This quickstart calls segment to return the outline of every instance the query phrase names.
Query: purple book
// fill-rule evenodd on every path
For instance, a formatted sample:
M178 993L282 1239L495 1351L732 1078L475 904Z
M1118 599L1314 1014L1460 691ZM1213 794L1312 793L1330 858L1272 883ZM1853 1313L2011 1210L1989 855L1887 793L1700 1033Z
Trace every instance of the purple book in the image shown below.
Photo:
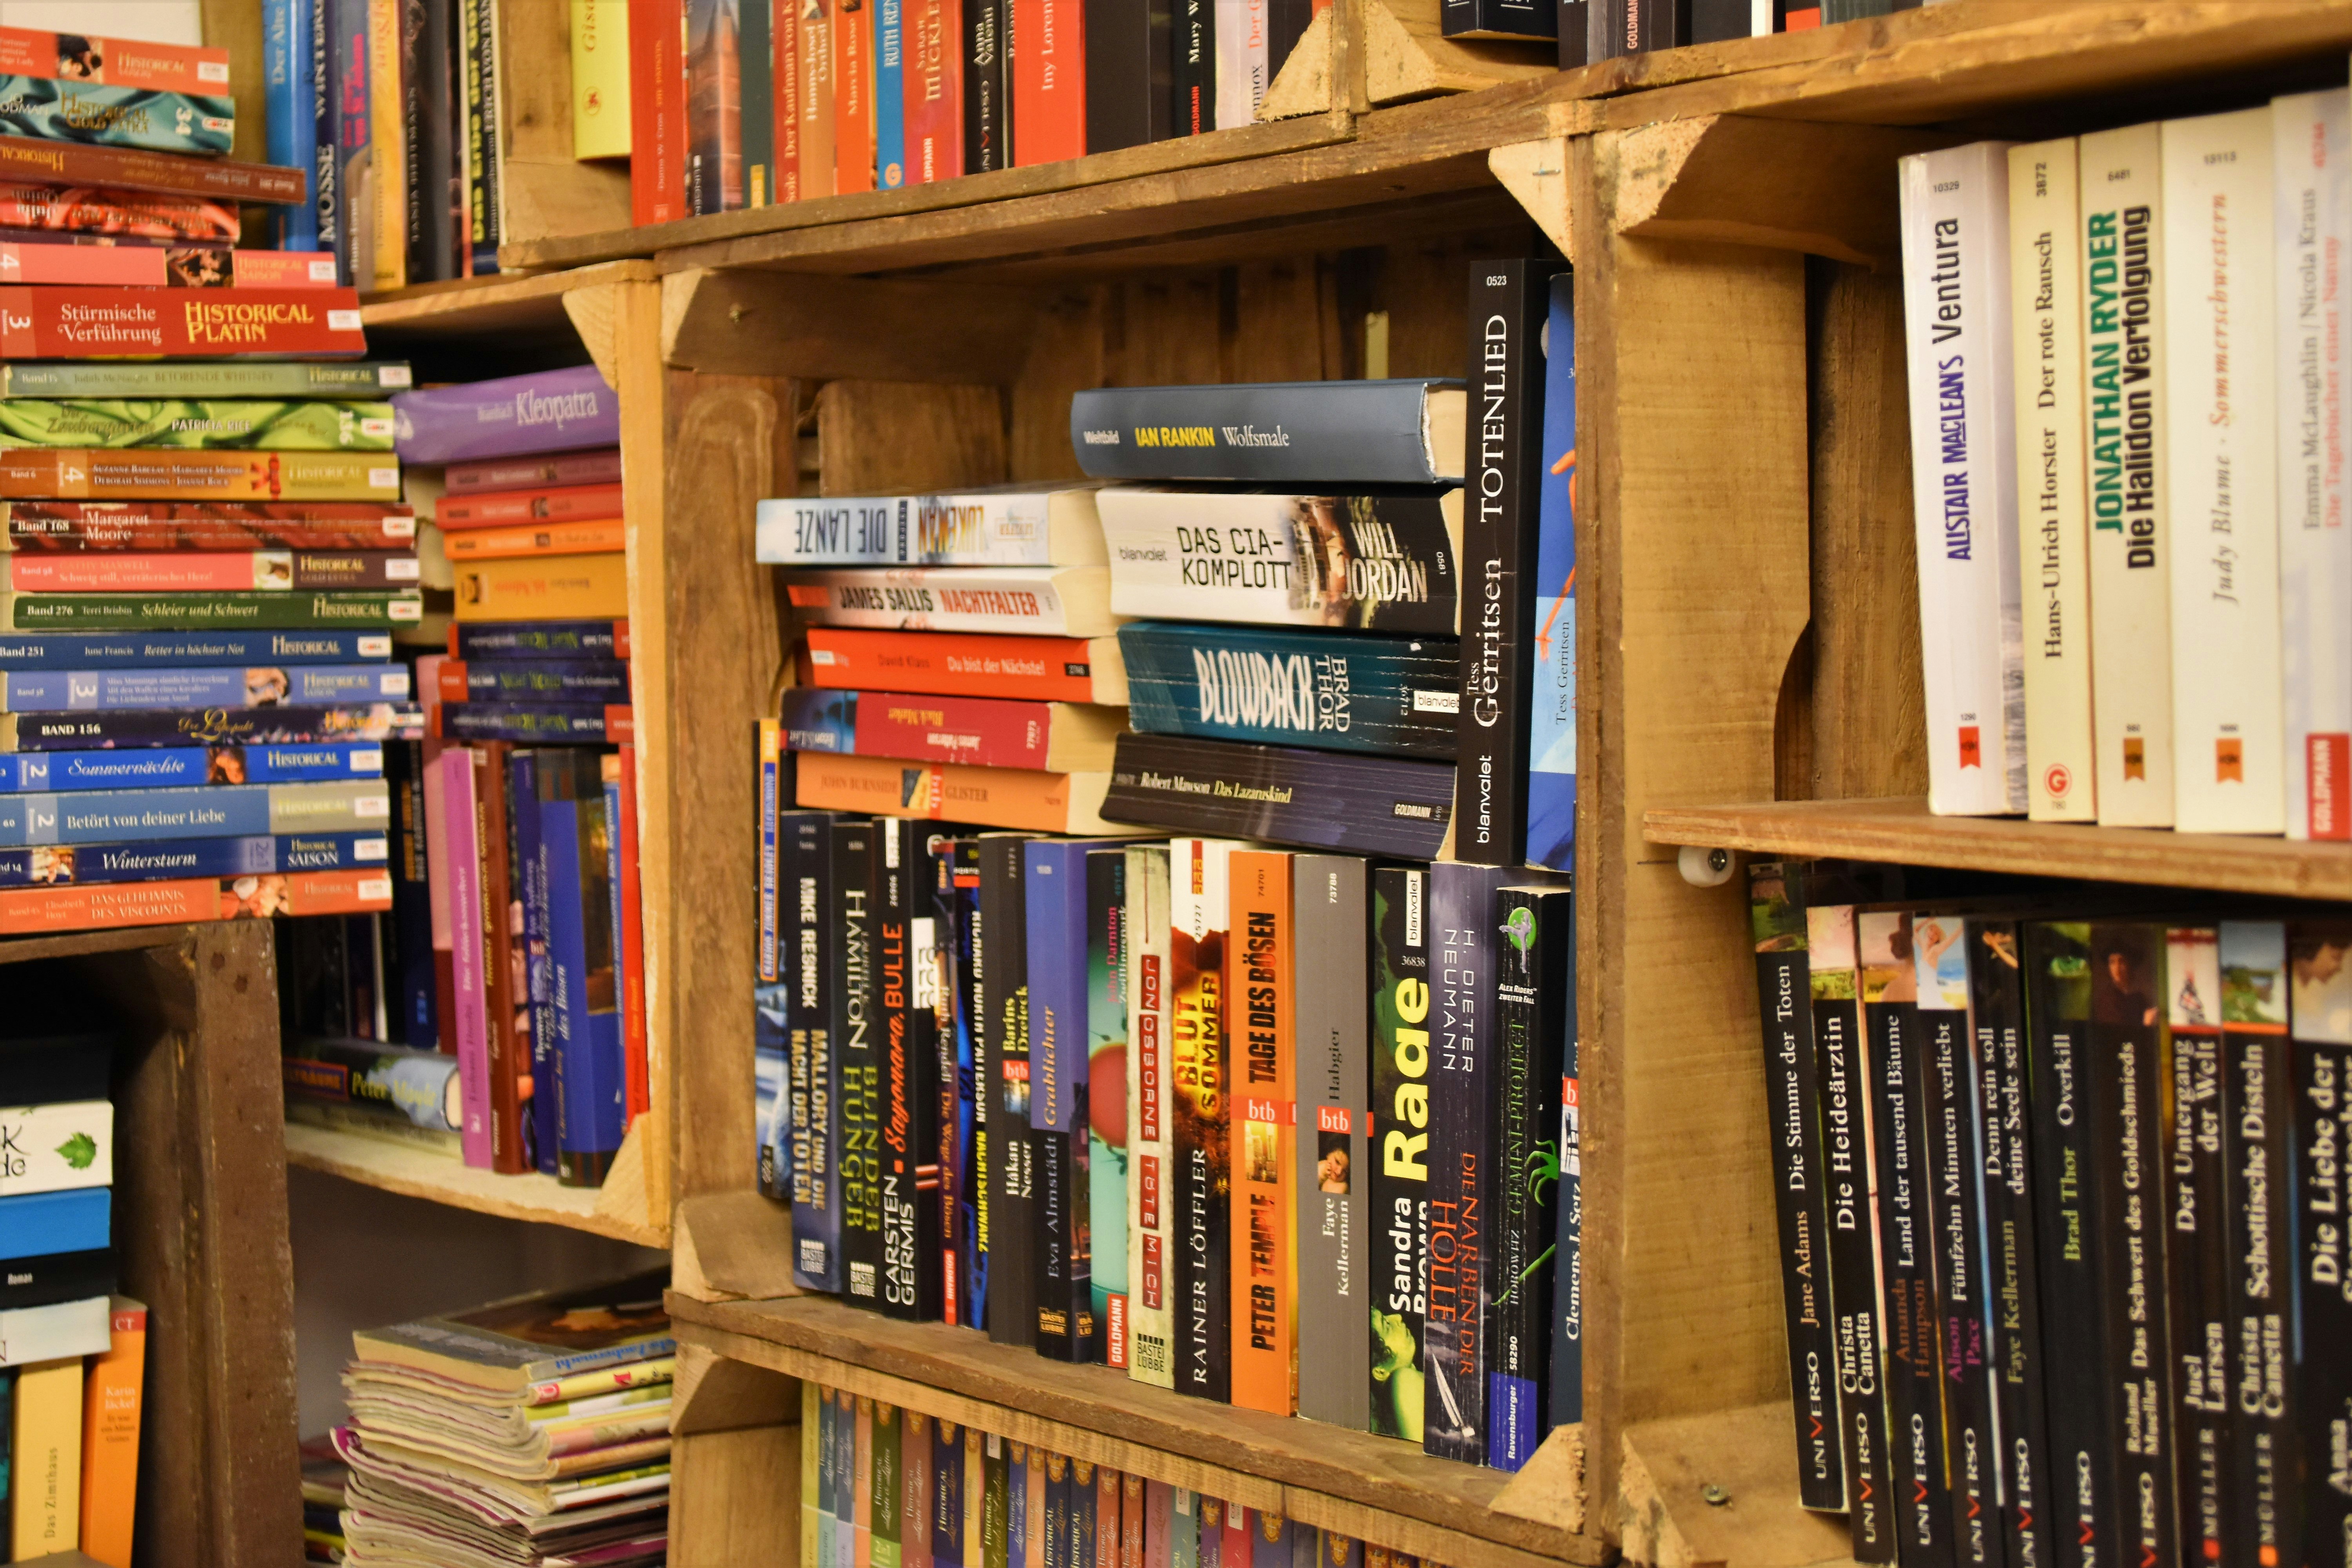
M396 453L406 462L436 464L617 446L620 429L616 394L593 366L582 367L398 394L394 398Z

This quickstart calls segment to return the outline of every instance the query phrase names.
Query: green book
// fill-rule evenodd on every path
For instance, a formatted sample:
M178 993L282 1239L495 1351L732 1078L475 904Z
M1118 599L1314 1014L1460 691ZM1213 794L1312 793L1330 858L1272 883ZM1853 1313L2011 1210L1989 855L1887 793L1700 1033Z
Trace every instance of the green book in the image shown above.
M276 451L390 452L394 445L394 415L389 401L286 401L110 398L78 400L21 400L0 402L0 447L231 449Z
M298 399L375 400L413 386L411 368L405 361L316 363L222 360L187 363L96 361L0 364L0 398Z
M153 595L0 593L0 629L10 632L68 631L352 628L381 629L420 620L423 604L418 591L404 591L235 592Z

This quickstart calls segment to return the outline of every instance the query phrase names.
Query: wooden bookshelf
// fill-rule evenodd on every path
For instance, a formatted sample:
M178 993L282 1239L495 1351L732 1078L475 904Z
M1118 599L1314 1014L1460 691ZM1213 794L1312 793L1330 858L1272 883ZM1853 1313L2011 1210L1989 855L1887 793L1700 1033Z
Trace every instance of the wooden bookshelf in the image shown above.
M291 1121L284 1127L286 1163L392 1193L508 1219L561 1226L647 1247L666 1247L670 1241L666 1215L657 1221L648 1214L644 1193L644 1174L635 1144L600 1188L566 1187L543 1173L508 1175L467 1166L456 1158L376 1139Z
M1653 843L1720 847L1757 856L1843 858L2302 899L2352 900L2352 845L2028 822L2017 818L1933 816L1922 797L1886 799L1781 802L1717 807L1654 808L1643 816L1643 834Z

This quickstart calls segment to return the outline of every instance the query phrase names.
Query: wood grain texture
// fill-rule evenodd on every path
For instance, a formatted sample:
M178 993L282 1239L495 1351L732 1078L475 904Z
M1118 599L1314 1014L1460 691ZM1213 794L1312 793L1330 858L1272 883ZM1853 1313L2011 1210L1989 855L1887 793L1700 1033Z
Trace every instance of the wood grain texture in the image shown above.
M191 926L169 926L72 932L48 936L0 939L0 964L175 945L192 935L197 928Z
M887 281L743 270L673 273L665 279L662 355L671 367L722 374L787 376L810 382L843 378L914 382L1003 383L1021 366L1039 323L1041 300L1033 290L938 282Z
M1620 1502L1624 1562L1646 1568L1698 1568L1734 1563L1745 1568L1837 1568L1851 1562L1850 1537L1842 1516L1809 1512L1799 1506L1795 1451L1788 1437L1790 1410L1785 1401L1644 1424L1628 1432L1624 1440L1624 1487Z
M1030 343L1008 394L1007 472L1024 482L1083 479L1070 437L1071 398L1076 392L1105 385L1105 288L1059 288L1042 294Z
M698 1194L681 1198L675 1211L672 1236L673 1289L702 1300L785 1297L801 1293L791 1277L793 1250L790 1205L747 1188Z
M677 1436L797 1423L802 1394L797 1380L754 1363L725 1358L705 1345L688 1343L678 1346L670 1429Z
M840 380L825 384L815 398L823 493L829 495L885 495L1003 483L1009 478L1003 395L995 386Z
M659 272L649 260L625 260L557 273L488 276L425 284L370 295L362 302L362 324L371 334L390 333L396 337L484 337L558 330L568 324L563 298L572 292L607 284L652 280Z
M1894 798L1652 807L1644 818L1645 834L1654 844L1717 846L1763 856L1823 857L2313 900L2352 900L2352 847L2284 840L2026 822L2018 818L1933 816L1920 795Z
M1602 1544L1538 1521L1498 1512L1489 1505L1510 1479L1502 1473L1433 1458L1406 1444L1320 1424L1204 1403L1136 1383L1108 1369L1052 1363L957 1328L887 1321L818 1295L784 1301L698 1303L674 1292L668 1300L682 1344L698 1344L739 1359L1071 1455L1455 1564L1525 1568L1546 1563L1599 1561Z
M525 1222L555 1225L650 1247L668 1246L668 1226L655 1223L646 1207L641 1181L625 1184L626 1203L606 1207L607 1188L567 1188L543 1173L510 1175L465 1166L461 1161L404 1145L289 1121L282 1140L286 1163L364 1185L450 1206ZM645 1129L634 1129L624 1145L635 1162L645 1142Z
M1451 38L1444 36L1440 0L1358 0L1362 9L1365 43L1365 97L1377 107L1440 93L1465 93L1503 83L1549 78L1557 73L1557 46L1549 40L1522 42Z
M499 67L501 237L509 244L612 230L627 226L631 208L626 163L580 163L572 157L570 5L541 0L495 0Z
M801 1494L800 1426L793 1424L684 1435L674 1439L668 1562L677 1568L812 1568L798 1563Z

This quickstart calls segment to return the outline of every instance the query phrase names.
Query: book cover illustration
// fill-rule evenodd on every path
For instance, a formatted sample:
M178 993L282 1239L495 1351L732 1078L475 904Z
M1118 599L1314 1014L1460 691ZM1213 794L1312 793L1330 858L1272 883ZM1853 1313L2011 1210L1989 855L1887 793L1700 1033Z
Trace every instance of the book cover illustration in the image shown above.
M1135 845L1125 849L1129 914L1128 1005L1130 1034L1128 1059L1127 1161L1129 1373L1135 1379L1161 1387L1173 1387L1172 1152L1169 1132L1172 1113L1169 1027L1170 852L1166 845Z
M1124 847L1092 850L1087 856L1087 1240L1098 1361L1123 1371L1130 1367L1129 1335L1129 1261L1127 1201L1129 1188L1129 976L1133 934L1129 925L1128 853Z
M355 401L154 400L122 399L63 401L11 398L0 401L0 447L238 449L287 451L390 452L393 448L393 418L389 403Z
M0 75L0 134L175 154L219 155L229 152L235 131L235 105L230 97L163 90L59 76L12 74Z
M1562 273L1550 281L1549 314L1544 332L1545 380L1542 416L1542 472L1538 495L1533 689L1529 708L1528 862L1560 870L1572 869L1577 762L1577 630L1575 511L1577 476L1576 384L1572 275Z

